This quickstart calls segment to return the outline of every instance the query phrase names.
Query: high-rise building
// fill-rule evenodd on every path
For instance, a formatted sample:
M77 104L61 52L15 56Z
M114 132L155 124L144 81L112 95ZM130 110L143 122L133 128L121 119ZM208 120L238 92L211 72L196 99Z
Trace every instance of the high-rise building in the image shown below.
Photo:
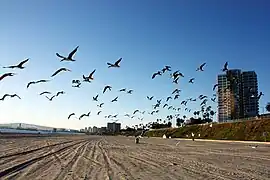
M110 132L120 132L121 127L121 123L118 123L115 122L111 123L107 123L107 130Z
M238 69L228 70L225 74L218 75L218 122L226 122L235 119L239 119L245 117L250 117L258 115L259 110L258 106L258 97L257 99L258 93L257 76L254 71L240 72L242 71Z

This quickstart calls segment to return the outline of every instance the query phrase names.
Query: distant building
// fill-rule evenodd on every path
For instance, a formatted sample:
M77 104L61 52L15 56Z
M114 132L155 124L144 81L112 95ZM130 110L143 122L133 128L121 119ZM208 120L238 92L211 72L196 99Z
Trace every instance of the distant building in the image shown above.
M88 127L88 132L91 133L92 133L92 127Z
M218 75L218 122L225 122L246 117L250 117L257 116L259 112L258 95L257 74L253 71L242 72L238 69L228 70L225 74Z
M92 129L92 133L97 133L98 131L98 129L95 125Z
M107 123L107 128L108 132L120 132L121 127L121 123L118 123L115 122L111 123Z

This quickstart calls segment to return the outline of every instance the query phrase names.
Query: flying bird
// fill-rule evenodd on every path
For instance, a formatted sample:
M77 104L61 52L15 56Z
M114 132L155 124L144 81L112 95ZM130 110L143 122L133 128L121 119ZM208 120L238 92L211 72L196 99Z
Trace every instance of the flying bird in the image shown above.
M35 84L37 82L34 81L29 82L27 85L27 87L28 89L31 84Z
M96 114L98 115L103 111L100 111Z
M107 62L108 68L114 67L118 67L119 69L120 65L120 61L121 63L122 58L118 59L114 64L108 63Z
M47 94L51 94L51 92L45 91L39 94L40 95Z
M6 73L1 76L0 77L0 81L4 79L5 77L17 75L14 73Z
M65 92L64 91L61 91L57 92L56 96L59 96L61 94L65 94Z
M171 66L166 66L162 69L162 73L165 73L167 71L171 71Z
M34 83L40 83L49 82L51 80L39 80Z
M80 88L81 83L76 84L78 85L72 85L72 87Z
M50 101L52 101L55 96L54 94L50 99L47 95L46 98Z
M203 67L207 64L205 63L202 64L198 67L196 71L204 71Z
M112 87L108 85L104 87L103 93L105 93L108 88L111 92L111 89Z
M217 86L218 88L218 84L216 84L213 86L213 90L214 92Z
M104 103L100 103L102 104L96 105L101 108L103 107L101 106L105 104Z
M162 75L161 72L162 71L159 71L157 72L152 75L152 79L153 79L158 75Z
M135 114L140 111L138 110L136 110L132 113Z
M75 115L75 113L71 113L68 117L69 120L71 116Z
M61 55L58 53L56 53L57 56L63 59L60 60L62 61L60 62L65 61L77 61L73 59L72 59L74 54L75 54L79 47L78 45L68 56L69 57L65 57Z
M166 102L170 100L171 99L173 98L171 97L167 97Z
M29 58L21 62L17 65L13 65L5 67L2 68L13 68L11 69L16 68L23 69L26 67L23 67L24 64L29 61Z
M14 98L12 97L16 97L20 99L21 99L20 96L19 96L16 94L11 94L13 95L7 94L5 94L0 100L4 101L3 100L7 97L10 96L8 97Z
M195 78L191 78L189 81L189 83L194 83Z
M130 90L126 92L129 94L132 94L133 90Z
M121 89L118 91L122 92L125 92L126 90L126 88Z
M93 97L93 101L98 101L98 96L100 95L95 95L97 96Z
M89 116L91 112L92 111L88 112L87 114L82 114L79 118L80 121L82 117L86 116L90 117Z
M148 100L152 100L154 96L149 97L148 95L147 98Z
M94 80L93 75L95 73L96 69L94 69L89 75L88 77L87 77L83 75L83 79L85 80L86 79L90 80Z
M118 98L118 96L114 98L111 102L116 102Z
M224 65L224 66L222 70L223 72L228 71L228 63L227 61Z
M62 71L70 71L71 73L71 70L63 67L63 68L58 69L56 72L51 75L51 77L55 76L56 75Z

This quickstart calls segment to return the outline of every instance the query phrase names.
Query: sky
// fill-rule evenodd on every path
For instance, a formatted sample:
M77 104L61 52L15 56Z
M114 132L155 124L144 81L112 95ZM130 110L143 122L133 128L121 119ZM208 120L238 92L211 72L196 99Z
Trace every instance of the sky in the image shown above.
M263 112L265 106L270 99L269 89L270 45L270 2L266 0L223 0L219 1L211 0L202 1L198 0L140 0L134 1L112 0L82 0L78 1L64 0L42 0L38 1L32 0L19 1L15 0L2 0L0 8L0 20L1 24L0 33L0 66L14 65L25 59L30 58L23 70L0 69L0 74L7 72L17 72L16 76L6 78L0 82L0 95L17 93L22 99L8 98L0 103L0 123L10 123L21 122L56 127L79 129L88 126L105 126L111 120L103 118L107 114L118 114L123 127L141 123L139 119L130 119L123 116L127 113L131 113L136 109L145 110L150 113L157 99L166 98L176 88L182 89L179 100L170 102L176 107L181 107L180 102L191 97L195 98L201 94L212 96L212 87L216 82L224 63L229 61L229 68L256 71L259 83L259 90L265 94L260 101L260 111ZM178 85L172 84L168 73L151 80L153 73L163 68L166 65L170 65L173 71L178 69L186 76L181 79ZM96 68L93 83L83 83L80 89L73 88L71 83L72 79L82 79L83 74L87 75ZM74 57L75 62L60 62L55 52L67 56L76 46L80 46ZM173 111L162 109L160 113L153 116L145 114L143 123L154 121L158 118L164 118ZM43 96L38 96L41 91L50 91L54 93L64 90L66 94L57 97L53 101L49 101ZM68 115L73 112L78 116L91 110L91 115L80 120L75 118L67 119ZM51 79L49 83L36 84L26 88L27 82L40 79ZM73 72L64 72L52 78L52 73L60 67L70 68ZM108 68L106 62L114 62L121 57L123 58L119 68ZM118 92L120 88L134 89L133 95ZM196 68L206 61L205 72L196 72ZM99 110L97 104L101 102L105 103L100 116L95 115ZM112 91L101 94L105 85L112 85ZM191 102L189 108L195 109L199 107L199 102ZM185 112L182 107L181 114L190 117L193 113ZM98 103L92 100L93 95L100 95ZM109 102L118 95L120 101L113 103ZM147 100L146 96L155 96L152 102ZM194 84L188 84L189 79L195 77ZM216 110L217 103L209 103Z

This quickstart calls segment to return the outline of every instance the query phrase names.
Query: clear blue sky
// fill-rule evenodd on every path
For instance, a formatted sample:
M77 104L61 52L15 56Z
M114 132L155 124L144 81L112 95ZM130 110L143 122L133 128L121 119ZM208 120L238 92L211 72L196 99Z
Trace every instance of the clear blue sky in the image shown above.
M0 6L0 49L1 55L0 66L12 65L26 58L30 58L25 70L15 70L19 75L4 79L0 84L0 96L6 93L17 93L23 98L20 100L7 98L6 101L0 103L0 123L13 122L21 122L58 127L79 128L92 125L105 126L107 121L103 116L111 113L123 115L132 112L136 109L151 110L151 105L155 103L148 101L145 97L153 95L159 98L167 97L175 87L183 89L179 100L171 103L180 108L180 101L192 97L196 97L200 94L213 95L212 87L225 61L229 61L229 67L256 71L259 79L259 91L263 91L265 95L260 102L260 106L265 106L270 99L269 90L270 86L268 77L270 64L270 2L266 0L225 0L221 1L209 0L175 0L167 1L163 0L131 1L117 0L111 1L107 0L97 1L83 0L79 1L61 0L28 0L24 1L12 0L3 0ZM180 81L178 86L172 84L166 75L153 80L151 74L165 65L171 65L173 70L181 70L186 77ZM90 73L93 69L97 69L94 82L90 84L83 84L81 89L71 88L71 80L79 78L84 74ZM26 85L29 81L49 78L54 71L61 67L71 68L72 72L63 73L55 77L50 83L34 85L27 90ZM106 103L100 116L95 115L98 110L97 103L92 101L92 97L102 92L103 87L108 84L113 86L112 92L100 97L100 101ZM76 62L60 62L55 53L66 55L78 45L80 46L75 56ZM51 102L44 97L37 95L44 90L55 92L64 90L67 94L57 97ZM78 116L83 113L87 113L90 109L92 113L89 118L85 118L80 121L76 119L67 120L68 113L75 112ZM119 57L123 58L120 69L108 69L106 63L116 61ZM148 122L157 118L162 118L170 113L166 110L162 110L160 114L156 116L146 115L144 122ZM120 121L125 125L137 124L140 120L131 120L120 116ZM133 95L122 94L116 91L122 88L134 89ZM206 61L205 72L196 72L196 67ZM108 101L119 95L119 101L113 104ZM187 82L192 77L196 77L194 85ZM191 108L198 108L198 103L192 103ZM1 69L1 74L10 70ZM189 115L183 111L182 114Z

